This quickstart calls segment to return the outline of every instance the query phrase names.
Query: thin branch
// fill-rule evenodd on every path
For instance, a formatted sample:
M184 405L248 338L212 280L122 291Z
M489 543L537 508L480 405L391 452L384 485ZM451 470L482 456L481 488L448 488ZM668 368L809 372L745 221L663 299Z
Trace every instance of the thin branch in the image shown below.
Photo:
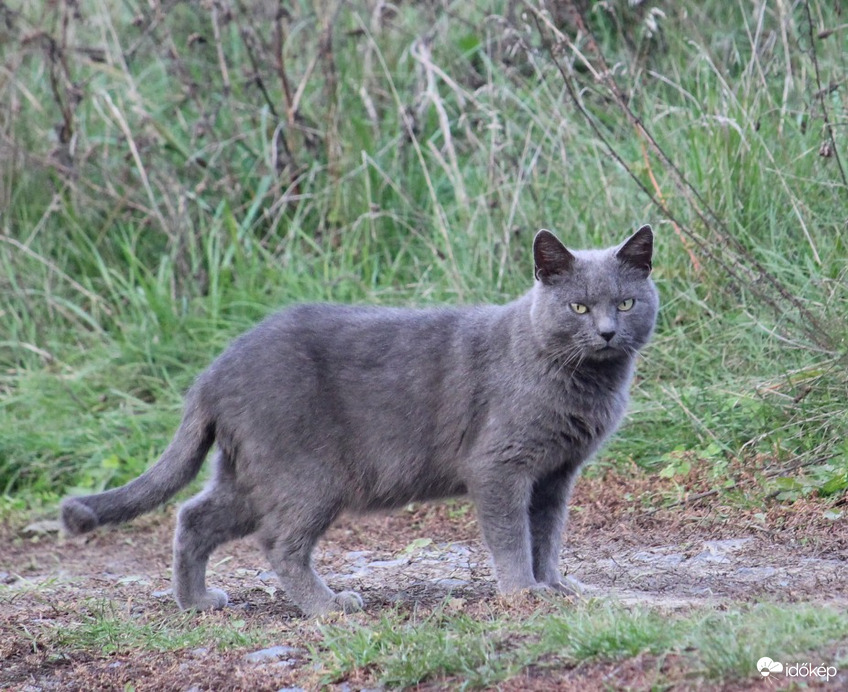
M698 274L702 273L702 268L697 256L692 250L686 237L676 222L672 221L672 225L675 233L689 256L694 271ZM647 171L649 177L659 199L665 206L665 199L651 167L650 160L644 141L640 143L642 148L643 158Z
M820 72L815 45L815 39L812 16L809 5L809 0L805 0L804 7L808 24L808 34L810 45L808 53L813 64L817 88L815 96L819 101L829 145L829 150L837 164L843 184L848 188L848 182L834 138L833 127L829 117L825 98L830 92L829 88L822 88Z

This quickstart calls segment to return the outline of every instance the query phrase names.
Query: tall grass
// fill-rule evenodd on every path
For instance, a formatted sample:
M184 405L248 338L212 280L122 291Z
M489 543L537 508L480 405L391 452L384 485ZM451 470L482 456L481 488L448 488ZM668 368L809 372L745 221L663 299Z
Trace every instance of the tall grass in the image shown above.
M252 2L222 0L206 3L83 0L73 3L0 2L0 322L0 485L6 493L62 494L68 486L102 486L134 476L157 454L176 422L181 391L231 337L280 305L305 299L405 304L505 301L526 289L530 275L529 243L536 229L548 226L574 247L615 243L639 222L654 222L659 235L656 277L664 300L658 335L642 366L631 421L606 454L651 466L684 449L701 457L755 457L772 471L786 466L820 470L822 483L846 477L846 210L845 153L839 128L845 118L843 28L830 3L560 3L551 13L533 2L458 3Z

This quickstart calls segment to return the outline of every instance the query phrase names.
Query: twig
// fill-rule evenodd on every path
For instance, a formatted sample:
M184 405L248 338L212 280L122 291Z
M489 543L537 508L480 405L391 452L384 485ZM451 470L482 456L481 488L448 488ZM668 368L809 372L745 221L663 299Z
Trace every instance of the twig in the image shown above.
M672 219L671 223L675 233L689 256L693 268L696 273L700 274L702 270L701 264L696 255L693 251L686 237L676 222ZM666 205L665 199L663 195L660 187L654 175L646 146L644 142L640 142L647 172L656 192L657 197L663 205Z
M229 75L222 44L218 15L218 7L214 3L211 10L211 19L216 50L222 79L223 95L225 98L230 95L231 87Z
M279 117L276 109L274 100L271 97L265 85L261 75L260 64L253 46L253 37L250 31L246 28L242 28L240 33L245 50L253 70L252 80L259 89L272 116L276 119Z
M288 124L291 128L295 123L293 105L294 101L290 83L286 69L285 56L285 32L283 26L283 19L288 17L288 12L281 6L278 10L275 25L275 55L277 63L277 70L286 100L286 109Z
M341 155L341 146L338 128L338 78L334 50L334 27L343 2L339 0L330 12L327 7L322 9L323 25L321 29L321 35L318 45L318 52L323 60L324 70L324 91L327 102L326 115L325 145L327 158L327 169L331 179L337 181L340 176L339 163Z
M804 460L797 460L784 467L777 469L772 469L763 472L763 476L767 478L772 478L780 476L786 476L791 472L801 468L825 463L839 455L831 454L821 457L816 457L812 459Z
M848 179L842 164L835 141L833 131L833 127L828 114L825 97L830 92L826 89L823 89L821 81L820 72L815 45L815 40L812 17L809 6L809 0L805 0L804 7L808 24L808 33L810 44L808 53L813 64L817 88L815 96L819 101L822 111L822 116L825 126L825 130L827 134L830 150L837 164L843 184L848 188Z
M722 489L711 489L711 490L693 494L669 504L647 510L644 514L644 516L649 516L654 514L657 512L692 503L711 496L717 495Z

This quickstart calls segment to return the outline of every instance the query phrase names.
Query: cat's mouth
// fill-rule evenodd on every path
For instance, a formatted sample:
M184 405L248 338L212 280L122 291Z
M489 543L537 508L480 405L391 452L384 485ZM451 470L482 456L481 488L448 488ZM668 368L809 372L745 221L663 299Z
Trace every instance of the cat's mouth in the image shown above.
M621 356L623 352L620 348L607 343L596 347L593 352L593 356L598 359L604 360Z

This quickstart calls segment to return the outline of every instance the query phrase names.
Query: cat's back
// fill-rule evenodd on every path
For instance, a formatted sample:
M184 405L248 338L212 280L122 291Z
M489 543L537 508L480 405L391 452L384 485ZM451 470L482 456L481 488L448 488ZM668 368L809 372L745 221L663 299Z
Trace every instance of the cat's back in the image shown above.
M271 316L241 337L230 349L236 352L252 352L258 356L265 354L275 359L280 357L339 358L348 363L354 362L360 365L376 364L385 356L415 355L425 352L436 353L450 347L458 334L473 330L480 308L404 308L313 303L295 305Z
M252 396L291 387L310 388L388 386L403 381L423 387L423 380L448 377L461 377L462 363L490 350L491 325L503 308L497 306L433 308L400 308L316 303L295 305L272 315L237 339L200 377L197 384L211 397Z

